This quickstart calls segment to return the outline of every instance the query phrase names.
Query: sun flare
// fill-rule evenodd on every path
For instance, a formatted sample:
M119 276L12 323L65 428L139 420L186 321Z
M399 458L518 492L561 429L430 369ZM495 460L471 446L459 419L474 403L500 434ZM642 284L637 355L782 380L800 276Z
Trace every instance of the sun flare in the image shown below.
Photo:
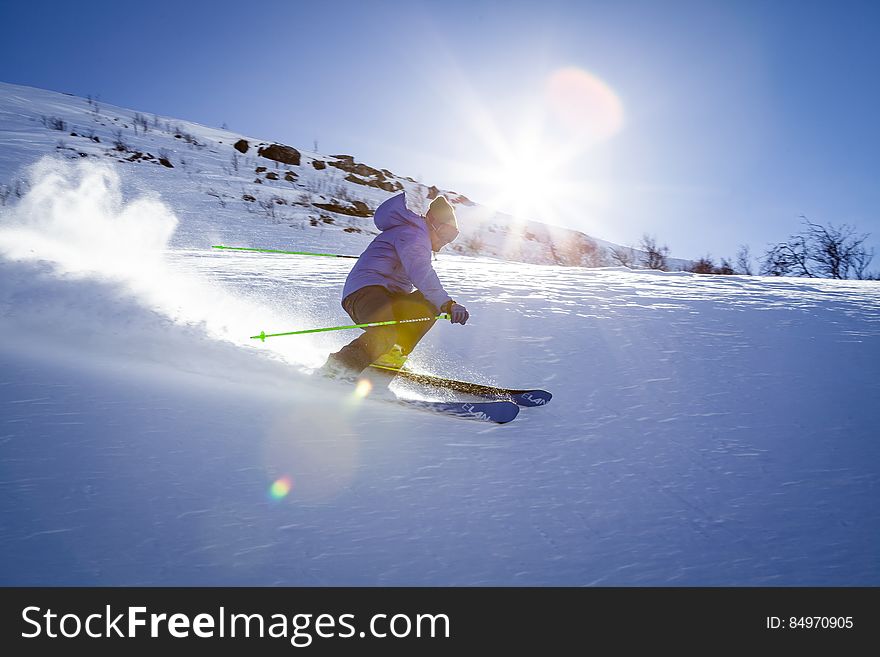
M470 119L473 131L478 136L483 162L472 178L485 189L486 197L480 200L484 205L520 218L574 227L582 222L585 208L596 205L605 194L597 184L579 176L576 172L577 162L595 151L595 147L617 135L624 126L623 102L609 85L596 76L576 67L565 67L553 71L546 77L543 91L520 105L518 117L494 115L483 103L474 103Z
M539 154L538 149L524 148L516 148L511 151L510 156L498 162L487 177L487 182L495 192L488 204L520 218L540 218L553 211L564 189L564 172L548 162L552 147L545 147L544 152Z

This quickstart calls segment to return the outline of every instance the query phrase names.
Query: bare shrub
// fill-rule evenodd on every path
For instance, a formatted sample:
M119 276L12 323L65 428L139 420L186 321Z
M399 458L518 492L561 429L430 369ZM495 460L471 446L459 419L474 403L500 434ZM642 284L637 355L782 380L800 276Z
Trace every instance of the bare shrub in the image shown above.
M123 133L121 129L117 129L113 134L113 143L115 150L125 152L129 150L129 146L126 142L124 138Z
M752 264L752 260L749 245L741 245L737 253L736 262L736 273L743 275L753 275Z
M133 119L135 134L137 134L137 129L139 125L144 135L149 130L149 122L147 118L143 115L139 113L136 113Z
M656 270L667 271L668 269L667 259L669 251L668 246L659 247L657 243L656 238L644 233L640 243L640 247L643 252L642 257L642 264L647 268Z
M866 248L864 243L870 235L866 233L857 233L855 228L846 224L837 227L831 224L825 225L817 224L804 219L805 227L801 232L790 237L787 241L774 245L766 251L761 267L761 273L767 275L782 276L789 275L813 278L821 277L835 279L866 278L868 267L874 256L874 250Z
M690 264L684 267L684 271L701 274L710 274L731 275L735 273L730 263L726 258L722 258L720 265L716 265L711 256L707 254L696 261L691 262Z
M46 116L41 116L41 121L44 126L52 130L65 131L67 130L67 124L62 118L54 116Z

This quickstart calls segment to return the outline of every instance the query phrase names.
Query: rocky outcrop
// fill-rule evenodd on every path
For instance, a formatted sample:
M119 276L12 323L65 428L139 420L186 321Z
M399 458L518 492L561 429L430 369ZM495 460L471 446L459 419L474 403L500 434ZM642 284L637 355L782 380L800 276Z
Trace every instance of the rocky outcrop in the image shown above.
M388 170L379 170L362 163L355 162L353 157L348 155L335 155L335 161L326 163L347 173L345 180L356 184L374 187L384 191L394 193L403 189L402 184L396 180L387 180L394 175Z
M259 156L289 165L300 166L301 156L299 151L292 147L279 144L274 144L267 147L261 147L257 150Z
M363 201L353 201L348 205L344 205L333 199L331 203L313 203L314 206L331 212L352 216L361 217L368 217L372 216L373 212Z
M353 174L349 174L343 179L349 182L366 186L370 186L378 188L388 192L396 192L402 190L403 188L402 184L397 181L375 180L368 180L358 177Z
M249 144L247 140L243 139L239 139L233 146L236 150L243 154L249 150Z

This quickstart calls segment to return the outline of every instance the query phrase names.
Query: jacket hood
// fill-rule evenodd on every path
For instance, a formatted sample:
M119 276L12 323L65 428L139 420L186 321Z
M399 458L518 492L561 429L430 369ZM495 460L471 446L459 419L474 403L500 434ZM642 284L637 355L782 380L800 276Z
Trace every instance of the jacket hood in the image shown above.
M411 208L418 208L421 200L416 193L402 193L388 199L379 206L374 215L374 222L379 230L384 231L397 226L409 224L419 228L426 229L426 224L422 214L415 211Z

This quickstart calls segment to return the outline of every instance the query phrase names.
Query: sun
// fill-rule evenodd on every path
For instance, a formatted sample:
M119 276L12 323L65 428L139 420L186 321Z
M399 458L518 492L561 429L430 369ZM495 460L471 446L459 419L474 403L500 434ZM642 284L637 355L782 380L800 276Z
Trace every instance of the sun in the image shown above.
M576 170L578 161L594 152L594 147L614 137L624 126L623 103L612 88L598 77L577 67L564 67L553 71L546 76L543 89L518 105L518 115L501 117L483 102L473 102L468 122L476 139L478 158L481 162L472 178L484 191L483 205L523 220L533 220L564 226L582 223L583 211L606 194L595 184L578 176Z
M529 142L516 144L510 148L505 156L498 159L486 177L486 186L494 191L491 198L487 201L488 205L519 218L542 219L553 214L563 196L569 192L569 183L565 180L566 172L554 162L559 151L555 144L543 141L539 138L533 138Z

